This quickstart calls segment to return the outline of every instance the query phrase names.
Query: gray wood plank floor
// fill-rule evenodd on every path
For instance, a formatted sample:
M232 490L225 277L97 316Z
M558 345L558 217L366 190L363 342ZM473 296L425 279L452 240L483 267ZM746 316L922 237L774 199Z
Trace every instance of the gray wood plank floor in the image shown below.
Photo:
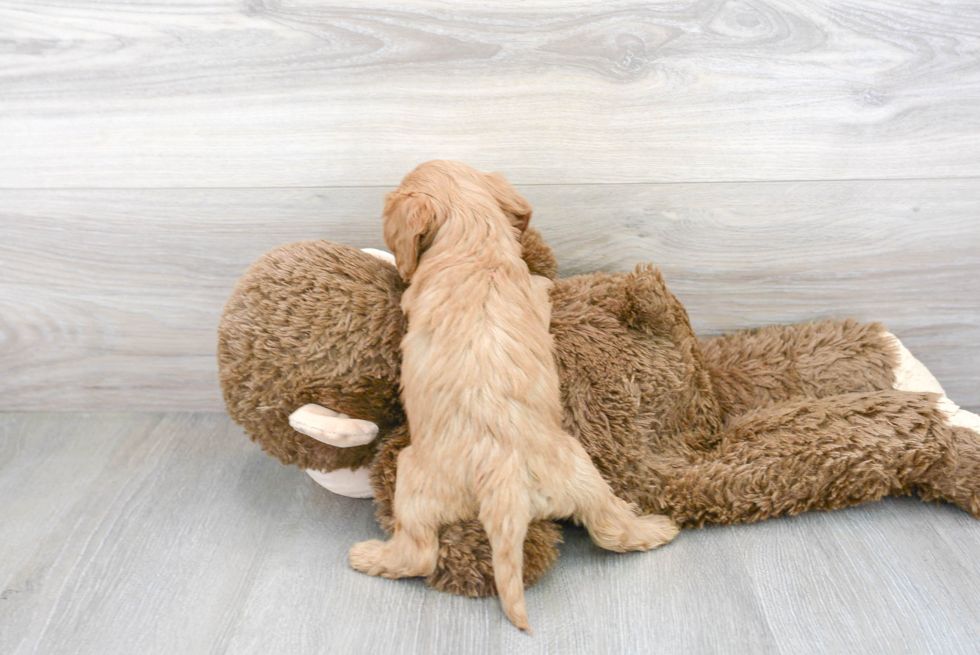
M419 580L394 581L365 577L346 566L346 549L355 541L380 535L370 502L337 497L319 488L300 471L282 466L259 451L221 414L0 413L0 652L13 654L196 653L733 653L980 653L980 524L959 509L903 498L832 513L814 513L747 526L686 531L670 546L647 554L620 555L597 550L582 531L568 528L560 562L527 596L536 637L527 637L506 622L495 599L466 599L431 591Z

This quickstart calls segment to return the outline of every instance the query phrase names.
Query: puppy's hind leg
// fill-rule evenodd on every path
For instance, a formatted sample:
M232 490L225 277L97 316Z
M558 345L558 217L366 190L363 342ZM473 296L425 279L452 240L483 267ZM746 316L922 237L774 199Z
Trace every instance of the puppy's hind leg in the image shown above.
M416 464L412 445L403 448L398 457L396 487L393 508L395 523L394 535L389 541L371 540L355 544L349 551L349 559L352 567L370 575L397 578L429 575L435 569L438 558L438 530L444 510L428 491L426 472Z
M495 488L481 500L479 518L488 536L491 546L494 577L502 607L509 620L518 628L533 634L529 626L524 592L523 571L523 548L530 518L529 502L525 492L517 485L504 484Z
M575 473L573 479L568 482L565 492L571 496L570 500L575 506L574 514L587 528L594 543L603 548L619 552L639 550L644 551L652 549L671 541L678 533L678 527L669 517L661 515L636 516L631 505L617 497L599 473L581 444L571 437L566 437L572 446L575 457Z

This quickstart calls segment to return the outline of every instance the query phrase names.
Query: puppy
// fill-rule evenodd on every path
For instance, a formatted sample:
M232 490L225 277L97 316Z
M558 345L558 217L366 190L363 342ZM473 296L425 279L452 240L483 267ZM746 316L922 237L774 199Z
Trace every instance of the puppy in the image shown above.
M629 505L614 495L579 442L562 431L559 383L550 332L550 280L529 274L518 239L532 214L529 204L501 176L484 174L458 162L434 161L418 166L385 201L384 236L402 277L410 283L401 301L409 323L402 345L402 396L411 432L411 444L399 453L394 504L395 534L387 543L375 540L356 544L350 551L351 566L365 573L395 578L430 575L437 563L440 525L478 517L488 534L497 589L506 615L518 627L529 632L522 575L523 543L530 520L573 517L585 525L598 546L615 551L648 550L671 540L679 530L667 516L635 516Z

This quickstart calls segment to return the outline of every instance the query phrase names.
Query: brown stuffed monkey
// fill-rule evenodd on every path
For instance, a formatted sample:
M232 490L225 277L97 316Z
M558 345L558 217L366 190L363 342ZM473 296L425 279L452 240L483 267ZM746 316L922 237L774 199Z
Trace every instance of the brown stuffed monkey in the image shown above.
M769 327L700 340L693 333L686 312L652 266L639 266L634 272L558 278L555 257L532 227L523 232L524 257L532 273L554 278L552 322L564 407L564 429L580 440L615 493L646 511L666 513L684 527L754 521L814 509L839 508L892 495L917 493L924 499L952 502L980 519L980 418L951 403L934 377L882 325L844 321ZM253 440L285 464L300 466L330 490L353 496L374 496L380 523L390 531L397 453L410 439L399 399L400 342L406 323L398 303L405 286L385 252L365 252L326 240L288 244L265 254L244 273L226 305L219 330L219 370L227 410ZM439 564L427 581L438 589L466 595L494 594L489 543L478 521L446 525L442 530ZM534 584L556 559L560 527L551 521L531 525L525 544L524 582Z

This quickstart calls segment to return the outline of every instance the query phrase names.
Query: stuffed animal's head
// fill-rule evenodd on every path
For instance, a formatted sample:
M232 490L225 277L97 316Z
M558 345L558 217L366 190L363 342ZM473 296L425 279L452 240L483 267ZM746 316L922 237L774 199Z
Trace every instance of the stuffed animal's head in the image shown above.
M406 286L393 265L346 245L321 240L293 243L274 249L253 263L240 279L225 306L219 329L219 376L228 412L264 450L284 463L323 472L369 465L379 442L339 449L296 431L289 425L289 414L310 402L379 425L378 441L406 421L399 401L400 345L406 323L399 301ZM552 253L532 227L521 234L525 260L533 273L555 278L558 266Z

